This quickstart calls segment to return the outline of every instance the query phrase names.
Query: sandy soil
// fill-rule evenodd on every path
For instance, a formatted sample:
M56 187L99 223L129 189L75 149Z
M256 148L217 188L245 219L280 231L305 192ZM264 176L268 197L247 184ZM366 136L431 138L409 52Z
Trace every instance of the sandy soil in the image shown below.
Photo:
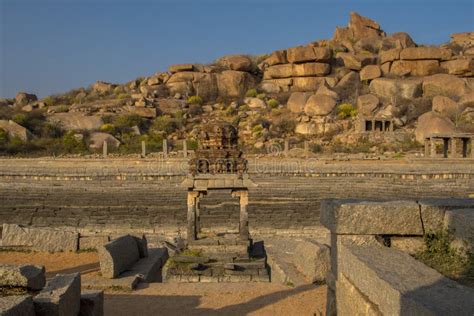
M105 315L116 316L125 315L129 316L138 315L142 316L151 315L294 315L321 315L325 314L326 286L306 285L298 287L290 287L278 284L263 283L177 284L152 283L154 284L141 284L138 289L132 292L106 292L105 301ZM97 253L57 253L53 254L37 252L26 253L20 252L0 252L0 263L45 265L48 277L61 273L81 272L82 276L86 278L97 274L99 267Z

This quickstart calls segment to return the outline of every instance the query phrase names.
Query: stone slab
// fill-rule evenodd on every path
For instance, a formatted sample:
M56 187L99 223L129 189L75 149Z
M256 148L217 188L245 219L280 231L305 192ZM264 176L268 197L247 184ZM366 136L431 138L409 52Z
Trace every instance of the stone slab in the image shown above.
M451 233L454 238L453 243L455 247L459 249L463 249L464 251L474 253L474 208L470 209L466 209L452 210L446 211L445 215L444 224L447 230Z
M413 201L397 201L379 202L352 200L323 200L321 204L321 223L333 233L340 234L359 234L363 235L372 234L418 235L423 235L423 228L418 204Z
M81 236L79 239L79 250L87 250L96 249L96 250L100 247L108 243L109 241L109 237L107 236Z
M413 255L422 250L425 248L425 242L423 238L424 237L391 237L390 240L390 248L394 248L407 253L411 255Z
M474 208L474 199L423 199L418 201L419 206L420 204L421 215L424 227L426 233L434 233L444 229L444 224L445 212L448 210L468 208Z
M125 235L116 239L101 247L98 249L101 273L104 278L114 278L119 276L123 272L131 268L139 259L139 250L135 238L129 235Z
M81 278L79 273L75 273L71 274L59 274L50 280L48 282L41 292L34 298L35 311L37 316L53 316L57 315L66 316L78 316L80 309L81 285Z
M294 263L298 270L300 270L311 283L324 281L327 274L330 268L330 250L328 246L312 241L303 240L298 242L295 248Z
M27 288L31 290L41 290L45 285L46 281L45 274L45 270L44 266L24 265L20 265L0 264L0 285L5 286L22 287Z
M381 313L385 315L472 315L474 311L472 300L474 296L474 289L466 287L444 277L436 271L416 260L409 255L400 251L381 246L359 246L345 241L338 246L338 279L342 273L362 293L373 303L379 307Z
M20 226L16 224L3 224L2 237L2 246L27 246L39 251L55 252L68 251L77 251L78 247L79 234L75 232L56 229Z
M140 282L140 275L130 275L132 276L120 277L113 279L109 279L100 277L94 278L84 279L83 284L84 288L91 289L102 289L104 290L112 288L120 288L126 290L134 290Z
M145 258L143 258L136 262L130 270L121 275L121 276L125 277L129 276L138 275L141 282L146 282L148 283L161 281L161 269L165 264L168 257L168 252L166 248L153 248L149 250L149 255Z
M367 297L360 292L343 274L340 274L336 286L336 296L337 304L336 306L338 315L370 315L379 316L380 312L377 306L368 300Z
M80 309L79 316L104 316L104 295L103 291L93 290L82 290L80 300Z
M23 295L19 296L14 296L0 297L0 316L35 316L35 311L32 297L28 295Z

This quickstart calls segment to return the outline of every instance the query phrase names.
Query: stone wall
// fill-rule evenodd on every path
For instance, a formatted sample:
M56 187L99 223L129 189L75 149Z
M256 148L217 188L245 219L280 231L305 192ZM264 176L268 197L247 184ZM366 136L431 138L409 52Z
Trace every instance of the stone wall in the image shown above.
M474 228L474 199L437 200L374 202L347 200L330 200L322 202L321 223L331 231L331 268L326 278L328 285L327 315L347 315L351 314L364 315L471 315L474 311L474 306L471 302L474 295L474 290L449 279L410 256L420 246L420 240L425 233L447 229L457 232L454 238L472 248L472 232Z
M127 231L154 234L176 234L179 230L184 236L186 221L186 189L179 186L186 176L187 164L181 160L122 159L98 160L62 159L5 159L0 161L0 223L14 223L27 225L77 228L81 233L103 231L114 233ZM466 197L474 192L474 173L470 164L461 162L454 167L446 162L413 161L409 163L403 162L347 161L280 159L250 159L250 177L259 186L250 189L249 204L250 229L252 234L320 235L327 231L319 223L319 205L323 198L397 199L401 197L414 199L444 196L449 197ZM203 230L226 231L238 228L238 201L231 198L229 192L210 192L202 201L202 218Z

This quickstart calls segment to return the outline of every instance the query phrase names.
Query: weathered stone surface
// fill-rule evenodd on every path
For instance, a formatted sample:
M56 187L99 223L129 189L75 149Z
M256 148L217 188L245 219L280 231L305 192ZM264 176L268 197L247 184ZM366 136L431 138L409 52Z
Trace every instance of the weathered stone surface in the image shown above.
M301 271L312 283L324 280L326 275L330 269L330 262L329 247L314 241L299 241L295 249L294 262L299 271Z
M100 116L94 116L96 115L88 116L78 113L56 113L47 118L48 120L59 123L65 130L98 130L104 124Z
M290 111L294 113L302 113L304 110L305 104L308 99L312 94L313 93L305 92L293 92L290 96L289 100L288 98L287 106Z
M317 123L313 122L300 122L302 123L298 123L295 128L295 133L305 135L315 135L323 131Z
M382 74L379 66L377 65L368 65L364 67L363 67L360 72L360 79L363 80L371 80L380 77Z
M388 75L390 71L391 63L392 62L385 62L387 63L383 63L380 67L383 77L384 76Z
M142 236L132 236L136 242L139 255L139 258L144 258L148 257L148 243L146 238L143 234Z
M252 71L253 65L251 60L248 56L242 55L230 55L222 57L218 60L218 64L219 64L231 70L239 71L243 71L247 72Z
M36 250L41 251L55 252L62 251L76 251L78 248L78 241L79 237L78 233L70 231L59 230L47 228L25 227L14 224L3 224L2 237L2 246L23 246L32 247Z
M392 63L390 69L390 73L399 76L404 76L408 75L417 76L426 76L435 74L440 72L440 69L438 60L416 60L418 61L410 60L397 60Z
M99 247L104 245L108 243L109 241L109 237L107 236L81 236L79 240L79 249L82 250L98 249Z
M110 134L102 132L95 132L90 135L90 142L89 147L93 149L102 149L104 142L108 142L107 143L108 148L118 148L120 145L120 141Z
M293 67L293 76L297 77L302 76L323 76L329 73L330 73L331 68L329 64L325 63L306 63L302 64L295 64Z
M22 287L27 288L31 290L41 290L44 286L46 282L45 275L45 270L43 266L25 265L18 265L0 264L0 285L5 286Z
M304 111L307 115L312 116L324 116L330 114L336 106L336 101L332 97L325 95L311 95L308 99L305 105Z
M258 98L252 97L248 97L244 99L244 103L250 107L248 108L255 109L264 109L266 108L266 104L265 101Z
M80 307L79 316L104 316L104 295L103 291L95 290L82 290L80 298Z
M400 57L400 49L388 49L390 50L381 51L379 55L380 55L380 60L381 64L383 64L387 62L398 60Z
M372 315L377 316L381 314L377 306L368 300L343 274L339 274L336 283L336 288L337 304L336 306L338 315Z
M423 229L420 217L418 203L410 201L370 202L366 201L346 200L324 200L321 205L321 223L333 233L342 234L351 234L355 235L360 234L386 234L409 235L423 235Z
M336 85L337 88L343 89L347 89L351 87L353 87L359 84L360 82L360 78L359 73L358 73L354 71L350 71L350 72L344 75L341 79Z
M453 115L453 116L462 112L460 108L456 102L449 98L444 96L435 96L432 101L432 111L440 114L444 116L449 116Z
M131 113L135 114L141 117L148 118L152 119L157 117L157 109L153 107L133 106L128 106L124 107L124 109Z
M264 74L264 79L279 78L288 78L293 76L293 64L281 64L273 66L272 66L266 69L265 73Z
M422 115L418 118L417 125L415 132L415 137L418 142L423 143L425 137L435 134L439 133L446 134L454 133L458 130L455 125L449 118L441 116L434 112L427 112Z
M422 80L413 78L405 79L378 78L373 80L372 80L369 86L371 93L390 99L394 97L399 97L409 99L420 97L422 93Z
M474 208L474 199L423 199L417 202L420 206L421 215L425 232L426 233L435 233L444 229L444 220L446 211L455 209Z
M474 74L474 59L472 58L458 58L460 59L449 60L451 61L446 61L441 63L441 68L445 69L448 73L448 74L466 76L473 76Z
M243 95L248 89L254 85L254 80L252 76L246 72L234 71L228 70L230 71L224 71L217 76L218 80L217 82L219 95L226 97L238 97Z
M413 255L422 250L425 248L425 243L423 237L399 237L395 236L390 238L390 248L394 248L407 253L411 255Z
M363 115L369 116L369 117L373 115L375 111L378 107L380 102L378 98L374 95L370 94L366 94L366 95L359 96L357 100L357 108L359 112Z
M395 32L386 37L383 41L385 47L385 44L389 44L386 46L399 49L411 47L416 47L417 45L416 44L410 36L410 35L405 32Z
M79 273L74 273L72 274L58 274L46 284L46 286L34 299L35 311L37 316L51 316L56 315L73 316L77 316L80 310L81 288L81 278Z
M377 59L375 55L369 54L358 54L354 55L353 53L345 53L341 52L336 55L337 58L341 58L343 61L345 67L352 70L361 70L361 68L368 65L375 64Z
M15 103L19 105L25 105L38 100L37 96L35 94L31 94L24 92L18 92L16 95L15 99Z
M12 296L0 297L0 316L35 316L35 311L32 297L28 295L21 295L19 296Z
M177 64L169 66L168 70L172 73L184 72L189 71L194 71L194 65L192 64Z
M450 58L452 54L451 50L447 49L440 48L434 47L410 47L403 49L400 53L400 59L411 60L423 60L427 59L446 60Z
M269 58L265 59L264 63L268 64L270 66L281 64L285 64L288 62L286 56L286 50L277 50L272 53Z
M437 74L430 76L423 79L423 96L431 96L442 95L450 97L458 97L470 92L469 88L467 87L466 82L459 78L453 75L445 74Z
M316 56L313 47L307 46L298 46L300 47L295 47L287 49L287 58L290 63L310 62L316 60Z
M315 57L315 61L320 62L328 62L331 60L332 56L332 50L326 47L313 47L313 49Z
M125 235L114 240L100 248L98 252L102 276L106 278L115 278L126 270L131 268L135 262L137 262L139 258L139 251L136 242L133 237L129 235Z
M134 264L132 268L128 271L124 272L121 276L121 278L125 278L137 275L139 276L141 282L146 282L148 283L161 281L161 275L160 270L165 264L169 256L166 248L151 248L147 257L142 258Z
M315 94L318 95L324 95L329 96L336 100L340 99L339 98L339 96L336 91L331 90L331 89L326 81L322 82L318 88L318 89Z
M436 271L417 261L409 255L400 251L380 246L359 246L347 243L343 243L338 246L338 278L341 273L350 279L351 283L373 303L377 305L383 315L459 315L463 314L468 315L474 313L474 306L471 302L474 295L474 290L457 283L444 277Z
M98 93L107 93L112 91L117 85L102 81L98 81L92 85L92 90Z
M460 110L463 110L469 107L474 107L474 92L470 92L462 96L458 102Z
M325 82L325 78L323 77L295 77L291 79L292 81L291 91L316 91L323 82Z
M31 133L24 127L11 120L0 120L0 128L9 134L7 135L11 138L18 138L23 141L26 141L31 138Z
M444 225L447 230L453 235L454 239L453 243L455 247L461 249L465 252L470 252L471 254L474 250L474 208L468 208L464 209L447 210L445 214L444 221Z

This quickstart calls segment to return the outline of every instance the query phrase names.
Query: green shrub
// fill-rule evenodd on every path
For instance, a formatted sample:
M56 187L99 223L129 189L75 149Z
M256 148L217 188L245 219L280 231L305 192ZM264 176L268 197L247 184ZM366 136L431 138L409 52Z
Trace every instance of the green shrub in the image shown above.
M271 108L275 108L278 107L279 103L277 100L272 98L273 99L271 99L267 101L267 105L271 107Z
M44 98L43 101L47 106L52 106L56 105L56 101L53 97L49 96L48 96Z
M296 121L289 119L282 119L281 121L276 124L276 128L280 133L285 134L293 133L295 129L297 124Z
M126 99L130 97L127 93L121 93L117 95L117 99Z
M115 127L114 125L109 123L107 123L103 124L100 128L100 129L103 133L104 132L113 134L115 131Z
M198 141L193 139L189 139L186 141L187 145L187 149L192 150L196 150L198 147Z
M255 88L251 88L253 89L249 89L246 93L245 96L248 97L256 97L257 95L258 94L256 89Z
M280 116L282 114L282 110L277 108L275 108L271 110L271 114L274 116Z
M256 97L259 99L264 100L266 96L266 94L264 93L260 93L259 95L258 93Z
M131 127L137 126L140 128L144 128L146 124L146 123L145 119L144 119L138 115L134 114L129 114L125 115L121 115L114 118L111 120L113 121L109 122L115 126L117 131L121 132L129 132Z
M58 105L54 107L54 112L57 113L63 113L68 111L69 110L69 106L64 104L60 104L62 105Z
M27 120L27 118L26 114L22 113L17 113L19 114L15 114L12 118L13 121L20 125L24 126Z
M175 119L172 118L168 116L160 116L153 121L151 128L152 131L156 133L156 132L160 132L165 134L166 135L170 134L177 130L179 127Z
M71 131L69 131L63 136L62 141L63 146L64 150L68 153L82 153L87 152L87 148L83 138L82 139L78 137L75 136L75 132Z
M6 144L8 141L8 134L5 130L1 129L0 130L0 144Z
M321 153L323 151L323 147L319 144L310 144L309 148L311 152L316 153Z
M339 105L337 109L337 114L338 118L343 119L345 119L349 117L353 117L357 116L357 111L351 103L343 103Z
M190 96L189 98L188 96L187 103L190 104L196 104L201 105L203 103L203 99L199 96Z

